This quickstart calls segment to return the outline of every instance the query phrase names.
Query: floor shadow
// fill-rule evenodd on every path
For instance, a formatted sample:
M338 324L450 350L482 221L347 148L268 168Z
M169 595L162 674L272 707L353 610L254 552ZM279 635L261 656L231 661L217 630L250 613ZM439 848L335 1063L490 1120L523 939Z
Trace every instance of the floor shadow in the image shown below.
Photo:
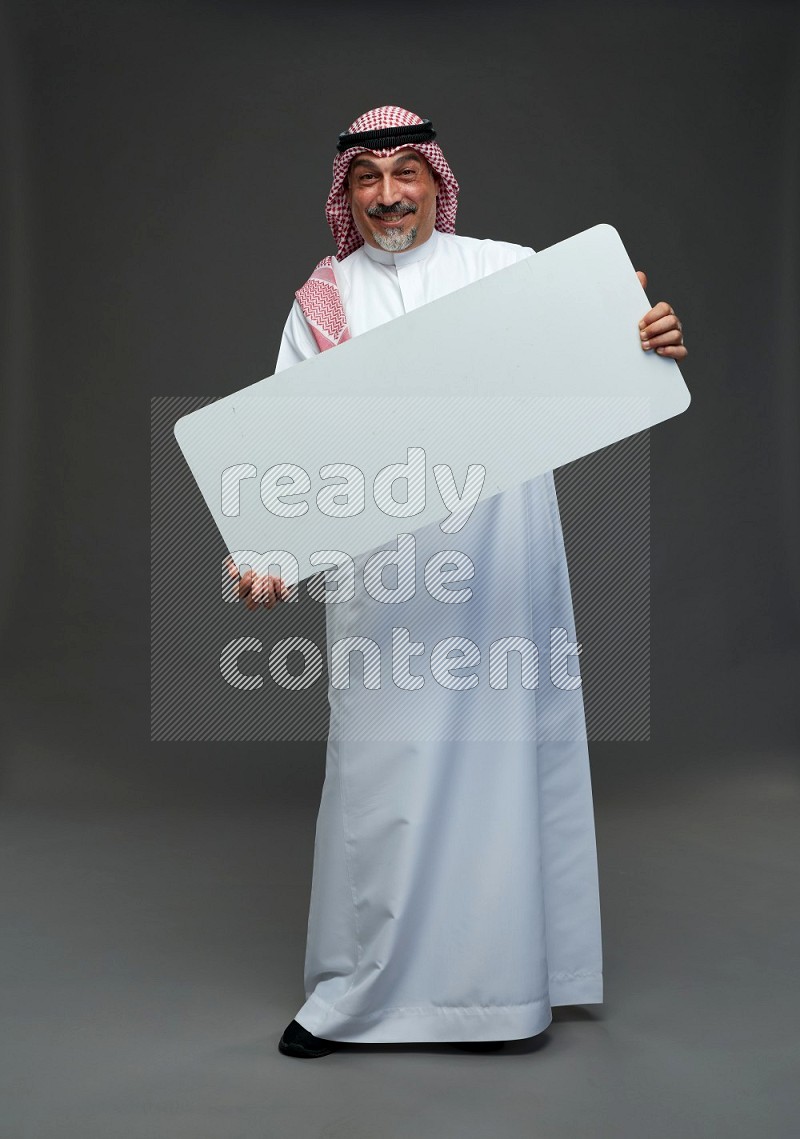
M523 1055L538 1052L552 1043L546 1029L544 1032L529 1038L507 1041L502 1049L484 1052L476 1052L459 1049L455 1044L443 1042L376 1043L339 1042L334 1053L383 1054L429 1054L474 1055L488 1057L510 1055Z

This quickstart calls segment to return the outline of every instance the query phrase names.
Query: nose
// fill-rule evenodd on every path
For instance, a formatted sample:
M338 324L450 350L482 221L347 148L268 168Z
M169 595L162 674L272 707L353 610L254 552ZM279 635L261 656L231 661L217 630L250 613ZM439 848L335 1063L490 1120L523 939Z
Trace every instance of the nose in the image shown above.
M383 174L381 183L378 190L378 204L385 206L391 205L400 200L401 196L390 174Z

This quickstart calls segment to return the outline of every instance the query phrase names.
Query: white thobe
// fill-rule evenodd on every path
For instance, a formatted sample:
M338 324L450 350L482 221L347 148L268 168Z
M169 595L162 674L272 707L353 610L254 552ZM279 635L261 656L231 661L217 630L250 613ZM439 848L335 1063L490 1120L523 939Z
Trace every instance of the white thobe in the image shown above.
M548 473L479 503L462 532L445 535L434 525L415 531L417 564L423 567L432 553L454 548L467 554L475 567L468 604L442 604L421 587L404 605L378 604L361 585L354 602L326 605L328 644L349 635L373 638L381 647L382 688L368 692L351 655L351 688L329 687L331 718L325 777L317 823L305 969L305 1002L294 1018L316 1036L352 1043L524 1039L548 1027L552 1006L602 1002L600 915L591 786L581 691L575 679L552 683L548 668L551 628L566 629L570 643L576 641L563 540L552 475ZM435 233L426 243L397 255L363 246L334 267L351 334L355 336L530 255L531 248ZM478 646L477 686L454 689L430 662L436 642L455 636ZM530 639L540 650L538 684L509 658L506 689L489 684L489 644L505 635ZM284 330L276 371L292 366L319 351L296 302ZM409 691L390 670L392 631L400 625L423 647L405 670L423 678L423 687ZM574 656L567 669L573 678L579 675ZM365 563L356 558L357 581Z

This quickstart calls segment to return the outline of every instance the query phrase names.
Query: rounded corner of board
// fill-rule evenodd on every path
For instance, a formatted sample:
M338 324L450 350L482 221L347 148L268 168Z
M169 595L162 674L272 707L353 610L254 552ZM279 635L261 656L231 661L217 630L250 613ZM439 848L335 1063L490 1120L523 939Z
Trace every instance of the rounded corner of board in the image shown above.
M611 238L616 241L621 243L622 239L616 227L610 223L602 222L592 228L601 235L605 237Z

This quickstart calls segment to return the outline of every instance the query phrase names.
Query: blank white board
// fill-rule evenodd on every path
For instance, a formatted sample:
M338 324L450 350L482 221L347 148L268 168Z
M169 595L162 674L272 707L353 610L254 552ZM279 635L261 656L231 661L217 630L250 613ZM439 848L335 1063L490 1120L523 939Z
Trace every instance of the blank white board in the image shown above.
M433 522L455 531L469 512L469 505L454 513L441 494L479 491L483 499L677 415L688 407L691 398L675 362L641 350L637 323L651 306L615 228L601 224L289 369L179 419L175 435L229 551L264 554L283 551L280 571L287 581L302 580L336 559L319 556L341 550L354 557ZM401 478L376 495L376 475L411 458L410 483ZM361 473L365 498L358 502L356 471ZM330 487L341 491L337 505Z

